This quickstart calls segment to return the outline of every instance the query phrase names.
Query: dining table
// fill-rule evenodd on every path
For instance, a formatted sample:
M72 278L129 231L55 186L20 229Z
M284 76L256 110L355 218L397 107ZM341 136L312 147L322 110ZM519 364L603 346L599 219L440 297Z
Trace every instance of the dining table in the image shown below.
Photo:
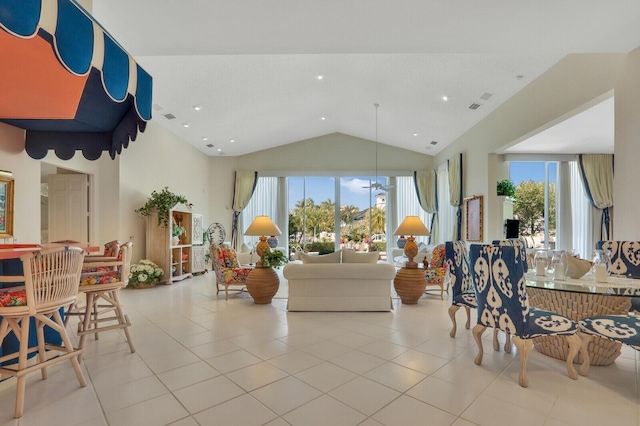
M525 274L528 298L531 306L559 313L568 317L576 322L583 318L598 315L620 314L627 315L631 306L631 298L640 296L640 280L618 276L608 276L605 282L596 282L591 271L579 279L569 278L559 280L550 275L538 276L533 270ZM612 364L621 352L621 344L616 342L595 336L589 345L588 350L591 365L604 366ZM544 354L559 359L566 360L569 348L566 340L561 336L542 336L534 339L534 348ZM582 363L582 357L579 353L574 360L578 363Z
M61 246L73 246L82 248L87 253L95 252L100 250L100 246L85 243L65 242L57 242L59 243L35 244L0 244L0 288L5 288L24 285L24 282L2 282L2 276L19 276L23 275L23 265L20 258L23 254ZM0 355L19 351L19 342L13 332L10 332L0 344ZM62 340L60 334L48 326L44 326L45 342L55 345L62 345ZM33 346L37 344L36 333L30 333L29 338L29 346ZM35 321L31 317L30 329L35 330ZM60 313L64 320L64 308L61 308ZM7 363L18 362L16 360ZM32 357L35 353L29 355Z

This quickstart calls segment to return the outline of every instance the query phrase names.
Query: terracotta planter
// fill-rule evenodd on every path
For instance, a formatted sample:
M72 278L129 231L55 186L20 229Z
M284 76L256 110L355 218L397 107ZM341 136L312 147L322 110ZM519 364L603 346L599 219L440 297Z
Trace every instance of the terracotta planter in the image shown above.
M267 304L271 303L272 299L279 289L279 278L276 272L271 267L255 267L250 273L247 278L246 283L247 290L254 300L255 304Z

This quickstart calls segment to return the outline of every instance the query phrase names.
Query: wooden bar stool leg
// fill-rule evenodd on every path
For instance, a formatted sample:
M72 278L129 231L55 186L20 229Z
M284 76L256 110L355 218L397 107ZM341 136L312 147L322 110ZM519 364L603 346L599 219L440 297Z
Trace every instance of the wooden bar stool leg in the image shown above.
M60 334L65 348L67 353L72 353L76 352L76 356L71 357L70 361L74 370L78 380L81 387L86 387L86 382L84 376L82 372L79 364L83 351L82 349L74 349L64 326L60 313L56 310L53 314L54 318L54 321L59 327Z
M29 333L30 319L28 315L27 317L22 317L19 322L21 329L20 337L18 369L22 372L27 366L28 339ZM26 374L22 374L18 373L17 376L16 396L15 413L14 415L17 419L23 415L26 384Z
M130 324L128 317L125 314L119 299L119 290L118 289L111 291L111 296L114 302L116 308L116 312L119 319L120 324L124 325L123 329L128 343L130 348L131 353L135 353L135 350L128 328Z
M44 323L36 320L37 341L38 347L38 353L39 363L44 363L46 360L45 342L44 331ZM41 376L43 380L47 379L48 375L47 370L44 366L41 370Z

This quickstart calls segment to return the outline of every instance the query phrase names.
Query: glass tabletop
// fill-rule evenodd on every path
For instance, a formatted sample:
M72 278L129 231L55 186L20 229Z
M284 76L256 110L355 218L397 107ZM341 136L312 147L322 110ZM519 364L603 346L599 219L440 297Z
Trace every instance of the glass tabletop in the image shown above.
M551 276L538 276L533 272L527 272L525 276L527 286L544 289L562 291L621 296L640 296L640 279L611 276L607 277L607 282L595 282L594 276L590 273L579 279L568 278L564 280L556 280Z

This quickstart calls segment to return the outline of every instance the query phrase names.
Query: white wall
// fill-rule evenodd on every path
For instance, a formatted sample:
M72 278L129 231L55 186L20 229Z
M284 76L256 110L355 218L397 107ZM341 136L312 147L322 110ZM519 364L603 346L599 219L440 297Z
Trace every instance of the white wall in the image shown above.
M373 175L376 169L375 154L375 142L339 133L333 133L327 135L237 157L212 157L210 162L213 186L210 191L210 201L211 221L204 223L217 222L223 223L228 234L226 239L230 240L232 216L233 182L235 170L245 170L254 171L271 176L283 176L288 175L327 176L340 175L344 176L365 175ZM433 157L425 154L378 144L378 175L403 172L408 175L415 170L425 170L433 167Z
M591 101L612 90L627 59L627 54L573 54L567 56L476 125L436 156L435 163L439 164L456 154L462 152L465 171L463 196L484 195L484 241L501 238L502 226L495 217L498 211L496 207L497 199L495 188L497 181L508 177L502 156L489 159L489 155L497 152L549 126L558 119L585 108ZM619 104L616 100L616 123ZM614 212L618 221L619 209ZM616 135L616 151L618 144Z
M614 239L640 241L640 196L638 196L638 185L640 178L640 47L631 52L626 59L621 76L615 90L615 144L614 151L615 155L614 166Z
M124 241L133 239L134 243L134 261L144 257L146 232L146 219L142 218L134 211L144 204L153 190L161 191L166 185L171 192L185 196L193 205L192 211L203 215L203 224L210 222L209 203L210 168L208 157L204 154L151 120L147 125L145 132L138 135L136 142L131 142L120 158L119 193L119 208L116 212L116 218L120 225L119 238Z

